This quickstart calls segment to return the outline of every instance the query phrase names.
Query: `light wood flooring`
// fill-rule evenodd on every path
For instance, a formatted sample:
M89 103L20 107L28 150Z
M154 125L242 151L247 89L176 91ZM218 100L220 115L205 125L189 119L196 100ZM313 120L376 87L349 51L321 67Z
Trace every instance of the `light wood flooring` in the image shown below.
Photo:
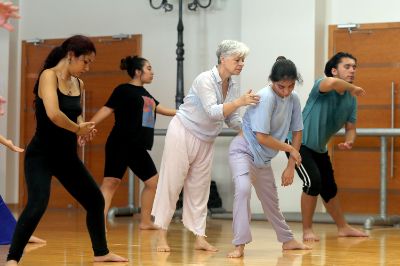
M253 242L246 246L244 257L239 259L229 259L225 256L232 248L231 220L210 219L207 223L207 233L209 242L218 247L220 251L216 253L193 250L194 235L186 230L178 220L174 220L169 230L169 240L172 249L172 253L159 253L155 251L157 231L142 231L138 229L139 216L129 217L117 217L108 226L108 241L110 250L129 259L129 263L92 263L93 257L89 238L85 224L85 213L80 210L71 210L48 209L34 234L47 240L47 245L29 244L19 265L49 266L66 265L152 265L159 266L192 265L217 265L248 266L267 265L278 266L341 265L400 265L400 229L392 227L375 227L369 231L371 237L365 238L336 238L336 227L332 224L315 224L315 231L321 236L321 241L311 244L313 249L309 251L282 251L281 244L277 242L276 236L269 223L262 221L253 221L252 226ZM301 223L289 223L297 239L301 238ZM0 265L3 265L9 246L0 246Z

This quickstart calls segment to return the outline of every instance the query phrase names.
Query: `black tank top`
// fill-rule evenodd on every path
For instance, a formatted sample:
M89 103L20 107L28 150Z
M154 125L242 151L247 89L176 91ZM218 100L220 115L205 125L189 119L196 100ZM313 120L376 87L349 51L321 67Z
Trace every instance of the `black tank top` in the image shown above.
M35 114L37 122L36 132L34 138L35 143L38 144L47 151L58 151L58 153L68 153L72 152L76 153L77 149L77 137L75 133L57 126L49 118L46 113L46 112L42 98L36 97L35 102L36 112ZM81 102L81 96L69 96L62 93L57 88L57 93L60 109L71 121L77 122L78 116L82 113Z

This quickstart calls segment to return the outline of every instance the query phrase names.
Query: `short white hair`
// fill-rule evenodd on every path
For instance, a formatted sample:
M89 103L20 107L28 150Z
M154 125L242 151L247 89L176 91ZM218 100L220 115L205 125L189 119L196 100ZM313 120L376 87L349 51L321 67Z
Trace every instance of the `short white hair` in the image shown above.
M224 57L235 55L237 55L244 58L248 55L249 51L249 49L246 44L243 43L238 41L232 40L223 40L218 46L216 53L219 65L221 56Z

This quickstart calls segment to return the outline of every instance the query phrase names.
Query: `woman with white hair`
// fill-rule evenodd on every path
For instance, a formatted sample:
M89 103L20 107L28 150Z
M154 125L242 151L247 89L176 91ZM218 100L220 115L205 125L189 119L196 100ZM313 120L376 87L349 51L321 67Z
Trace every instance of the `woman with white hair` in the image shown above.
M207 242L205 233L207 213L207 204L209 196L213 155L213 144L215 139L221 131L224 122L231 128L241 130L241 120L238 113L239 107L258 103L260 97L249 91L240 97L240 89L231 77L240 74L244 65L244 60L249 50L245 44L232 40L224 40L219 45L216 53L219 63L210 70L204 72L197 76L176 115L171 121L167 131L155 199L153 205L152 214L155 218L155 225L160 227L157 251L162 252L167 252L171 250L167 240L167 231L175 210L177 201L182 188L184 189L183 200L183 225L196 235L195 249L210 251L219 250Z

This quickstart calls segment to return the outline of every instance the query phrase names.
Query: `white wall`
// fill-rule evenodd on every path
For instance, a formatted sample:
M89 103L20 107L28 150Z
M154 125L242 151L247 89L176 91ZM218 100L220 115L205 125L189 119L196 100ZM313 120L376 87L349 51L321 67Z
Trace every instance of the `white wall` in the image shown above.
M374 0L326 0L328 9L327 24L359 23L369 23L392 22L399 22L400 20L399 12L400 8L400 1L396 0L382 0L378 1Z
M0 59L1 57L0 64L0 95L7 99L8 93L8 76L9 70L8 66L9 52L9 33L3 30L0 30ZM0 194L4 197L6 190L6 182L5 178L6 174L6 149L2 144L0 147ZM7 115L5 115L0 118L0 134L7 137ZM3 108L7 110L9 103L7 103Z

